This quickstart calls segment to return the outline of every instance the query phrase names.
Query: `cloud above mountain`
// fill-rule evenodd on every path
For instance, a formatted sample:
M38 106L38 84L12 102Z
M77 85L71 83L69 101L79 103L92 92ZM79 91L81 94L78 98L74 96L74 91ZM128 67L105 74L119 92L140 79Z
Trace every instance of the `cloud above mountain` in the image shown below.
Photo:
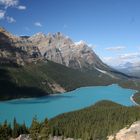
M26 10L26 6L20 5L17 7L19 10Z
M112 66L116 66L122 64L122 63L131 62L136 62L140 60L140 52L136 52L132 53L127 53L119 55L116 57L111 56L113 57L104 57L102 58L104 62Z
M116 47L112 47L104 48L108 51L117 51L115 52L120 51L121 51L125 49L127 47L123 46L114 46Z
M35 22L34 25L38 27L42 27L42 24L39 22Z
M0 0L0 5L2 5L6 8L10 7L14 7L18 5L19 1L17 0Z
M13 23L17 21L12 17L7 16L6 18L9 23Z
M15 8L19 10L26 10L26 6L22 5L19 5L20 1L19 3L19 0L0 0L0 5L2 10L0 10L0 20L5 20L9 23L13 23L16 22L15 18L11 16L9 16L9 14L7 10L9 8Z
M125 60L130 59L140 58L140 53L136 52L135 53L131 53L120 55L119 57L124 60L127 59Z
M1 10L0 11L0 20L4 18L5 16L5 11Z

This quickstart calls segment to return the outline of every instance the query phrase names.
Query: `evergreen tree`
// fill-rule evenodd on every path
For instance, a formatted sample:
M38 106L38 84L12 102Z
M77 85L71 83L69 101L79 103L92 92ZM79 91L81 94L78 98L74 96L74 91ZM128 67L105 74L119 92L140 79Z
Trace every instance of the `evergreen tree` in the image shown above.
M44 119L46 120L44 121L40 132L40 140L48 140L50 131L49 132L49 128L48 119Z
M0 126L0 140L9 140L9 137L11 137L11 130L12 132L10 125L7 124L7 122L6 120L3 124L3 125Z
M110 101L101 101L90 107L77 111L62 114L50 120L49 121L50 131L51 129L51 135L56 136L62 135L66 137L76 138L76 139L80 138L83 140L105 140L107 136L111 135L114 133L138 120L140 120L140 108L138 107L127 107L114 103Z
M16 120L16 118L14 118L13 125L12 137L15 138L16 138L20 135L20 131L19 133L20 130L20 127Z
M38 122L36 117L34 117L32 121L32 122L29 132L30 130L30 133L32 140L38 140L40 129L41 127L39 122Z
M48 140L49 138L49 133L47 132L49 132L48 129L49 128L44 127L41 129L40 136L40 140Z
M26 126L25 121L20 127L20 134L29 134L29 131L27 127Z

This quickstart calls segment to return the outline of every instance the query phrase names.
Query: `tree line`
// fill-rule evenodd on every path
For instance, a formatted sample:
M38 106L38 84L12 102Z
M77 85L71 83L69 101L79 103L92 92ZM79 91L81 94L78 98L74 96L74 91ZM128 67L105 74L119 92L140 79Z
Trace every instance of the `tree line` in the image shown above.
M46 119L42 122L39 122L35 116L32 121L31 126L28 128L25 123L21 124L17 123L16 119L14 118L12 126L5 121L4 123L0 125L0 140L9 140L11 138L16 138L20 135L22 134L26 134L31 135L29 136L33 139L31 140L48 140L50 133L48 122L48 119Z

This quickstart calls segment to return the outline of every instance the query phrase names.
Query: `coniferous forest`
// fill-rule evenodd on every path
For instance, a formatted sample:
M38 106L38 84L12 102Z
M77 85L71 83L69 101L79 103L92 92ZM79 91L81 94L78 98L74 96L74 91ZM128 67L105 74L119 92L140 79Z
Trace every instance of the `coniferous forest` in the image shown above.
M113 134L126 126L130 125L134 122L138 120L140 120L140 108L138 107L127 107L114 103L110 101L100 101L94 105L85 109L64 114L50 120L51 133L54 135L62 135L66 137L78 138L82 138L82 140L104 140L108 137L106 136Z

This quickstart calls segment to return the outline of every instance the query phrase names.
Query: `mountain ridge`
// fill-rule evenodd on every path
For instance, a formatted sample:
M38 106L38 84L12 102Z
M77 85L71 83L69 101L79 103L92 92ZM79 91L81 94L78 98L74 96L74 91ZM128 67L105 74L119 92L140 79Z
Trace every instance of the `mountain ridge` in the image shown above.
M58 33L45 35L44 33L38 33L30 37L18 37L13 35L5 30L6 29L1 28L0 31L0 41L2 42L0 45L11 46L19 51L13 56L17 58L18 58L22 61L21 65L22 63L27 61L27 57L29 62L31 59L40 58L44 58L57 63L62 64L68 67L76 69L92 69L96 66L100 68L108 69L109 67L100 60L100 59L94 52L85 42L81 42L77 43L72 41L71 39L59 32ZM1 57L4 56L3 54L1 51ZM24 55L22 56L19 54L24 53ZM21 63L19 61L18 64L20 64Z

